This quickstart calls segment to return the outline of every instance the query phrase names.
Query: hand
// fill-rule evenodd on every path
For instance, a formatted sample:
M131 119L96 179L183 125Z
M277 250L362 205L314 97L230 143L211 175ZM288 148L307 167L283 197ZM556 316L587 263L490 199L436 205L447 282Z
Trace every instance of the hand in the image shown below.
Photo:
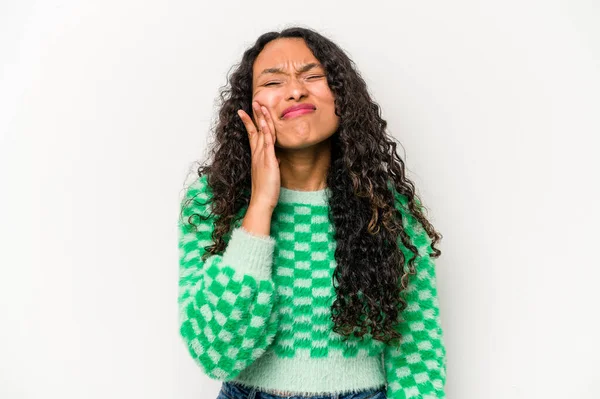
M273 143L276 143L276 131L274 126L274 122L267 108L256 101L253 101L252 108L253 106L253 111L254 121L258 121L260 124L260 120L263 119L267 125L268 129L271 134ZM262 128L259 123L257 126L262 130Z
M275 208L278 202L281 182L280 177L279 161L276 156L274 145L276 137L273 121L266 107L262 106L257 102L253 101L252 105L254 112L255 120L257 121L256 125L246 112L242 110L238 110L238 114L244 124L249 137L251 150L252 162L251 172L252 182L251 205L256 204L260 206L267 206L271 209Z

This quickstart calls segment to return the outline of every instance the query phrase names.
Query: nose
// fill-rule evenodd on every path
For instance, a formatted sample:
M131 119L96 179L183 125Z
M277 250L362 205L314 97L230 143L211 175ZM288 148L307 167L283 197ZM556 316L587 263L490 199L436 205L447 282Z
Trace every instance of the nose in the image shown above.
M291 78L288 87L288 92L287 99L289 100L293 99L297 101L303 97L307 96L307 90L305 85L301 78Z

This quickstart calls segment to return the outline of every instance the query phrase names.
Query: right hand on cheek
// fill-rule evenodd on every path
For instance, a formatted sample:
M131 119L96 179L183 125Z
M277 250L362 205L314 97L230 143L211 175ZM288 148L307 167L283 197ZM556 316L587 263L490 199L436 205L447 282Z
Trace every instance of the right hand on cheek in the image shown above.
M274 210L278 202L281 184L280 177L279 161L276 156L274 145L276 137L273 120L266 107L261 107L258 102L253 101L252 105L256 122L256 124L244 110L238 110L238 114L245 126L249 139L251 150L252 163L251 172L252 183L251 204L256 204L260 206L266 206Z

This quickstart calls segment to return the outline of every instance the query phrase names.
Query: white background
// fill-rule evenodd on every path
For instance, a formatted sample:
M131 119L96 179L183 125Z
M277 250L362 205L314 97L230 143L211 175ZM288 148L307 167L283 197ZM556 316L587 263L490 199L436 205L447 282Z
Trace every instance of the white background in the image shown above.
M444 235L438 267L439 296L448 357L448 399L563 398L600 398L599 286L598 135L600 131L600 4L594 0L426 1L311 2L185 1L0 1L0 6L0 397L8 399L95 398L215 398L221 384L202 375L178 337L176 223L181 192L195 162L203 156L218 90L230 68L261 33L295 24L314 28L338 43L357 64L393 133L404 145L406 163L437 229Z

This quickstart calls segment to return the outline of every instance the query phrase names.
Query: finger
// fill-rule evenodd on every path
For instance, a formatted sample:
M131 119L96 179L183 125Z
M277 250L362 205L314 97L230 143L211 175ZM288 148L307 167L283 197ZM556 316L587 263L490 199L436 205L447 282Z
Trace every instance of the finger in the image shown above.
M280 163L278 158L276 157L273 136L270 134L266 133L264 134L265 140L265 150L264 155L265 163L266 165L273 164L279 165Z
M265 120L261 120L262 130L262 136L264 137L264 141L263 148L264 146L263 156L265 165L269 165L274 155L270 154L274 151L272 150L273 146L272 135L268 131L268 127Z
M255 132L256 134L257 129L253 121L250 117L244 110L240 109L239 108L238 113L238 114L242 120L249 135L254 135Z
M249 136L249 139L252 152L253 152L256 145L257 137L258 136L256 127L248 114L243 110L241 109L237 112L244 125Z
M269 130L268 126L263 113L261 109L262 105L257 102L259 101L253 101L252 105L253 107L256 123L258 129L260 133L267 134L272 135L272 134Z
M261 120L265 120L265 118L263 114L261 109L261 105L257 101L253 101L252 104L254 115L256 121L256 125L259 130L262 130Z
M270 113L266 107L262 106L261 105L261 109L269 127L269 129L273 139L273 143L275 143L276 139L276 134L273 120L271 117Z
M259 122L260 124L259 131L263 132L261 133L268 135L272 140L272 133L269 126L268 127L267 123L264 118L262 120L261 118Z
M265 146L265 135L261 128L260 128L256 134L255 148L254 152L259 153L263 151Z
M252 107L254 111L254 117L256 121L256 126L261 132L265 133L262 122L260 121L265 121L266 124L266 122L265 117L261 109L262 105L257 101L253 101L252 103Z
M265 146L271 145L272 141L272 136L267 125L266 121L263 119L260 120L261 127L261 131L264 137L265 141Z

